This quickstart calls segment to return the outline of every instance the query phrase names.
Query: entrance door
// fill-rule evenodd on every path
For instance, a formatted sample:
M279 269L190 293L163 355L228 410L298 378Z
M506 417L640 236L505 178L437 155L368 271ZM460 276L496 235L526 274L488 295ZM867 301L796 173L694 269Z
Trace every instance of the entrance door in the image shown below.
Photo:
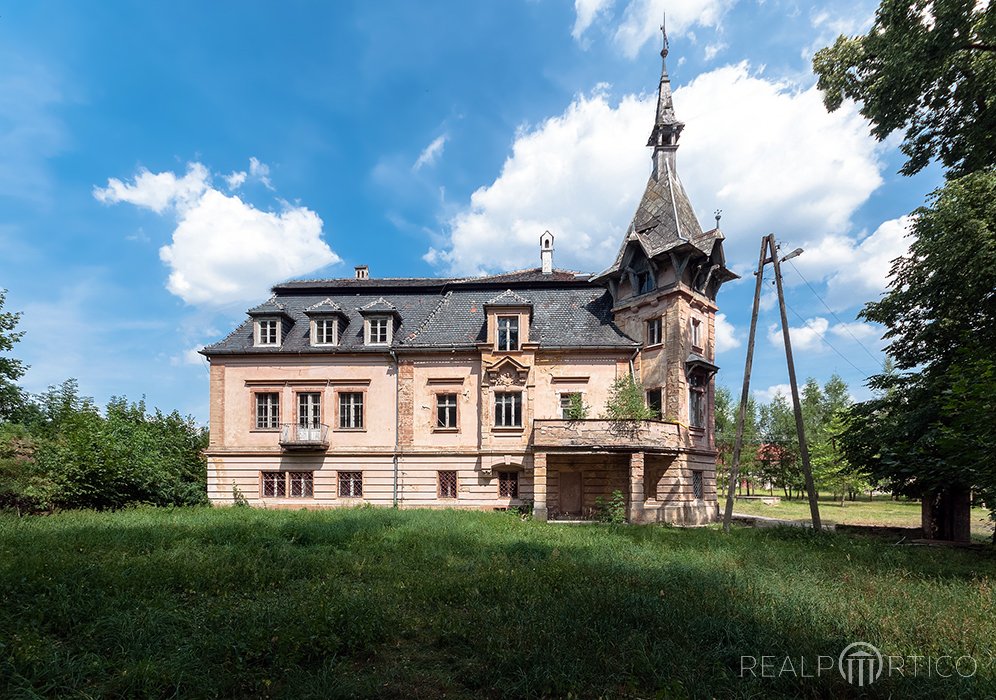
M561 472L559 476L560 478L560 509L562 513L569 515L581 515L582 507L582 472Z
M298 437L301 442L319 442L321 438L321 417L320 413L321 393L299 393L298 422Z

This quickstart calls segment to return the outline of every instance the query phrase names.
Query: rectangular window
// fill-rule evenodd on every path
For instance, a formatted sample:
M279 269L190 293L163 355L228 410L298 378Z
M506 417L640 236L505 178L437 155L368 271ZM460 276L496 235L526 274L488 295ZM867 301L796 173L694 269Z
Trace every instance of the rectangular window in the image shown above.
M498 485L499 497L515 499L518 498L518 472L498 472Z
M308 498L313 497L313 472L262 472L262 497L267 498L283 498L289 496L293 498Z
M457 498L457 471L437 471L438 485L438 497L442 499L453 499Z
M655 281L653 275L648 271L637 273L637 282L638 294L645 294L655 290Z
M661 418L663 414L663 389L659 388L646 390L646 401L647 407L653 411L656 418Z
M363 493L362 484L362 472L356 471L340 471L338 474L338 493L339 497L348 498L357 498L362 497Z
M562 393L560 399L560 406L563 420L575 420L581 418L577 413L582 412L584 407L583 404L583 397L581 393L576 392L572 393Z
M437 408L437 420L436 427L440 429L453 429L457 428L457 394L439 394L436 396Z
M499 316L497 319L497 351L515 351L519 350L519 320L518 316Z
M290 496L296 498L307 498L313 496L313 473L309 471L304 472L288 472L288 476Z
M343 392L339 394L339 425L340 429L361 429L364 427L363 404L363 394L360 392Z
M705 382L700 373L694 373L689 379L689 419L691 426L698 428L704 428L706 420L705 413Z
M647 345L656 345L662 343L662 322L660 318L657 318L646 321L645 344Z
M258 321L258 345L279 345L279 320L275 319L262 319Z
M286 481L284 472L262 472L262 496L265 498L278 498L286 496Z
M691 329L690 333L691 337L691 345L696 348L702 349L701 328L701 322L696 319L691 319Z
M314 332L313 345L336 345L338 341L338 319L334 318L319 318L314 321Z
M692 471L692 485L693 495L695 499L699 500L703 499L703 471Z
M521 392L495 392L495 427L522 427L521 404Z
M385 317L376 317L368 320L368 345L387 345L390 341L390 319Z
M255 394L256 400L256 419L255 424L257 429L274 429L279 428L279 394L276 392L261 392Z
M321 424L321 393L315 392L298 393L298 423L300 427L307 428L319 428Z

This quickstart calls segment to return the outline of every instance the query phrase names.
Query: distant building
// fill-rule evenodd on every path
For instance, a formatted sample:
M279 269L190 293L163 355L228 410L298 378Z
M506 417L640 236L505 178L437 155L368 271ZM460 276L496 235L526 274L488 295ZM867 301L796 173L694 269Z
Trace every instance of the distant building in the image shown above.
M725 265L721 230L701 228L677 175L675 157L683 124L676 119L666 65L662 68L656 117L648 146L653 148L653 172L613 264L596 276L554 269L554 236L547 232L539 236L541 267L482 278L371 278L366 266L357 267L355 278L287 282L273 287L273 297L248 311L248 319L224 339L202 350L210 363L210 446L208 450L208 494L215 503L230 503L239 494L255 505L324 507L367 503L398 506L496 508L532 503L536 518L591 517L598 499L622 491L631 522L702 523L716 518L713 392L716 296L722 284L736 277ZM662 416L658 421L612 422L600 418L614 381L632 373L644 387L646 402ZM577 408L587 406L587 418L577 420Z

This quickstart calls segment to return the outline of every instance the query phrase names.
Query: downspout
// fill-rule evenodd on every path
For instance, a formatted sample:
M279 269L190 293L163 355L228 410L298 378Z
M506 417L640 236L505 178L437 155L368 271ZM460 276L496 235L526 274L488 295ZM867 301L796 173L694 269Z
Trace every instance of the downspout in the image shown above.
M396 352L390 348L389 353L394 362L395 374L395 441L393 453L393 485L392 494L393 508L398 509L399 464L399 454L400 402L399 398L400 378L400 371L398 358Z
M636 381L634 360L639 353L642 347L637 347L629 359L629 366L631 378Z

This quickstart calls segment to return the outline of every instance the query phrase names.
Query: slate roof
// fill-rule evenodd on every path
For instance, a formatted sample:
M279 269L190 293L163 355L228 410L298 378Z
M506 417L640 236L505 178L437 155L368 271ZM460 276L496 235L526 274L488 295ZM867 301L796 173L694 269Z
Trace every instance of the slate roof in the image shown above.
M487 301L485 305L504 306L522 306L531 305L531 302L509 289L507 289L497 296Z
M512 282L501 274L497 283L489 278L451 279L433 279L431 287L425 278L415 278L413 286L407 287L395 279L376 285L383 280L315 280L281 284L274 287L274 304L278 304L293 322L286 327L281 347L253 347L252 318L247 319L227 337L201 351L206 355L239 354L266 354L383 353L385 348L364 346L362 312L393 308L397 315L392 346L396 350L473 349L486 339L485 304L510 290L518 300L516 304L531 305L530 341L539 342L541 348L636 348L638 343L624 334L612 321L611 298L607 290L574 273L562 273L566 278L558 282L547 275L539 282L531 282L531 271L521 271L519 281ZM339 346L310 346L307 310L330 303L340 307L343 320Z
M344 311L342 307L330 298L326 297L324 300L308 307L304 311L305 314L312 314L316 315L325 314L335 314L344 315Z
M361 314L387 313L397 314L398 310L396 306L382 297L380 297L374 301L357 308Z

